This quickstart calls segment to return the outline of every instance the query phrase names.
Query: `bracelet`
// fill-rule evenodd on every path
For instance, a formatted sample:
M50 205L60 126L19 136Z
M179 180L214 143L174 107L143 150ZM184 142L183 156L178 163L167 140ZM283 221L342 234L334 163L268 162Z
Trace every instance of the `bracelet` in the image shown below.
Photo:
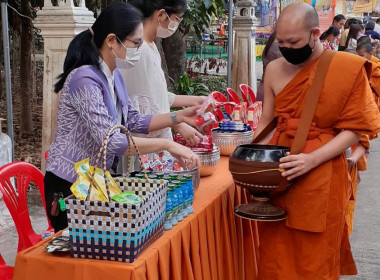
M177 125L178 124L177 117L177 113L175 112L171 112L170 115L173 125Z

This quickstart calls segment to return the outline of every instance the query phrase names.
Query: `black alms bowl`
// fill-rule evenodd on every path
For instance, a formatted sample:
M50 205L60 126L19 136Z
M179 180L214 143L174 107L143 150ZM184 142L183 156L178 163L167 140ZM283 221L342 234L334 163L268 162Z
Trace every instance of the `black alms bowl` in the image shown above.
M282 171L279 167L279 162L282 157L286 156L286 153L290 151L288 147L272 145L248 144L246 145L242 145L237 147L231 156L229 162L229 169L236 184L248 189L249 191L258 192L271 192L277 189L283 179L281 175Z

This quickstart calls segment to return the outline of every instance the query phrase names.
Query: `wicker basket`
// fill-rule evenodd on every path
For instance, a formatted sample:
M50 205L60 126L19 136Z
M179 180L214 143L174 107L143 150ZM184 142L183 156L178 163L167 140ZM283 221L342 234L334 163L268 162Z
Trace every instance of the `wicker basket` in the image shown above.
M72 196L65 199L67 212L71 245L71 257L107 260L125 262L133 262L142 250L163 233L163 226L165 215L167 185L167 181L119 177L114 180L119 186L122 191L129 190L142 197L142 201L136 205L106 201L89 201L91 186L86 200L80 200ZM130 134L124 126L114 126L107 134L100 151L95 165L98 166L102 153L104 157L104 170L106 165L106 152L108 139L114 130L121 129L127 136L129 144L133 143L137 151L137 149ZM110 197L108 188L107 186L108 197Z

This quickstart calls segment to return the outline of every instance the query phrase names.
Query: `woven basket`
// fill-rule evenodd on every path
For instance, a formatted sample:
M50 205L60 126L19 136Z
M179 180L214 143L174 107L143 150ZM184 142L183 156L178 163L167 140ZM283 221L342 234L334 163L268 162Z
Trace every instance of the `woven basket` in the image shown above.
M136 205L107 201L89 201L91 186L86 200L80 200L72 196L65 199L66 204L71 246L71 257L127 262L130 263L134 261L140 252L163 233L163 227L165 216L167 181L119 177L114 179L122 191L129 190L142 197L142 202ZM131 141L138 152L138 150L129 132L124 126L113 126L108 133L101 148L95 165L98 166L101 155L103 154L104 170L106 165L106 152L108 140L112 133L117 129L121 129L127 136L130 148ZM110 197L108 186L107 187L108 198Z

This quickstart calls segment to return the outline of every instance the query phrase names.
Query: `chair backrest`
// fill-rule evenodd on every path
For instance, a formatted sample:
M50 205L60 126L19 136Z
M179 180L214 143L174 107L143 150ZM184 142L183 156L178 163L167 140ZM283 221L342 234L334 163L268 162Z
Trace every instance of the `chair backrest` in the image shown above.
M236 104L240 104L240 99L236 92L231 88L226 88L226 91L228 95L231 102L235 102Z
M7 265L1 255L0 253L0 279L3 280L11 280L13 276L13 274L14 268L10 266Z
M251 102L246 101L249 105L254 104L256 102L256 98L254 93L252 89L248 85L244 84L241 84L239 87L242 94L244 100L248 99L248 95L250 98Z
M44 176L38 169L29 163L21 162L12 162L0 168L0 191L3 195L3 199L12 217L19 235L18 251L24 250L42 240L41 235L35 233L32 227L27 204L27 192L29 184L32 182L36 185L40 193L43 205L46 213L46 209L44 189ZM48 227L48 231L52 230L49 219L47 217ZM11 183L14 182L15 186Z

